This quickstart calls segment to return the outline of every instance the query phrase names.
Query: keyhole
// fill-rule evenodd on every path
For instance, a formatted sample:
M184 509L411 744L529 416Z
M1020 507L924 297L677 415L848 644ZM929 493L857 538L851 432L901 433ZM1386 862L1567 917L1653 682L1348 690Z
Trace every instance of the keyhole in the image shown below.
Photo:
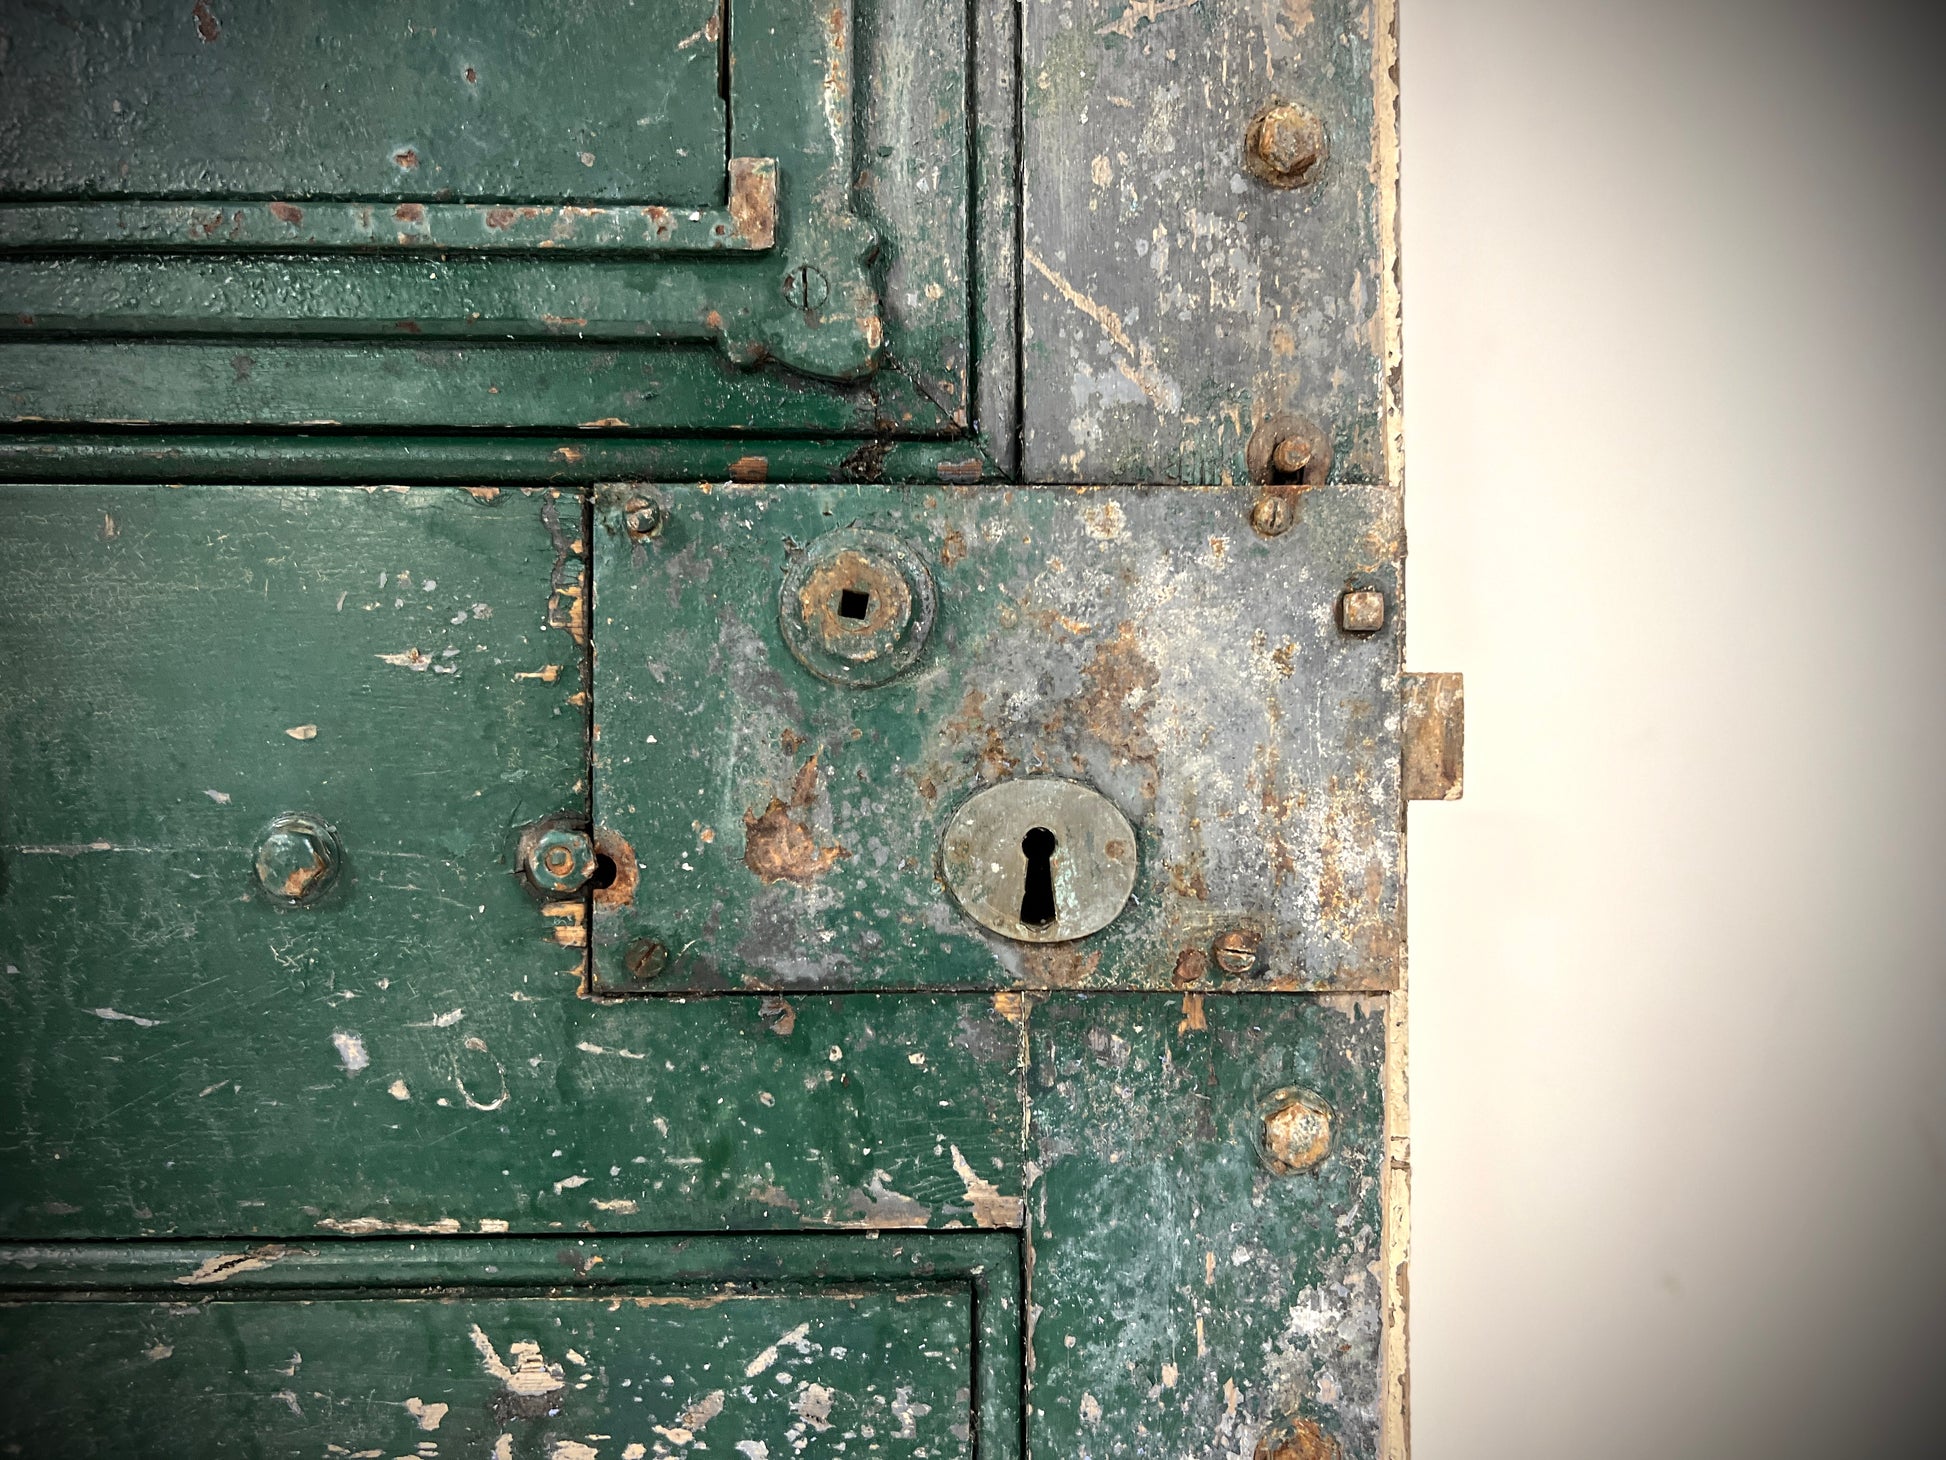
M1019 917L1022 924L1031 927L1043 927L1054 922L1056 917L1051 860L1059 841L1051 830L1037 826L1030 829L1023 838L1021 847L1026 859L1026 873Z
M861 621L867 618L870 605L870 593L850 588L841 590L839 598L838 611L839 615L849 620Z

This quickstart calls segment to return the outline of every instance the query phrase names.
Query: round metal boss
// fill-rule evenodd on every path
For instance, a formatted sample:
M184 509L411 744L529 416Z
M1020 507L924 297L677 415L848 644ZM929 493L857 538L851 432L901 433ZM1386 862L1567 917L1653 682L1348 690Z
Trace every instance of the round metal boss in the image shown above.
M1024 942L1049 943L1076 939L1100 930L1121 914L1134 888L1138 870L1137 839L1129 822L1110 801L1092 788L1059 777L1037 776L1001 782L972 796L951 819L941 846L941 872L954 899L970 917L993 932Z
M887 533L848 527L819 536L785 574L779 601L780 630L793 655L811 672L832 683L860 688L885 683L915 663L933 626L937 599L931 575L919 557Z

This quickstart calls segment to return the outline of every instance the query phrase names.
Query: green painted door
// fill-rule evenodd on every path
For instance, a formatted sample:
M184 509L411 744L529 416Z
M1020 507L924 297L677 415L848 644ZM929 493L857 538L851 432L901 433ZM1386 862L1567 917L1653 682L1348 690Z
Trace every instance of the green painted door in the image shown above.
M1405 674L1387 4L1016 6L993 0L585 0L553 4L168 2L11 8L0 19L0 1357L0 1454L630 1460L685 1455L1322 1460L1404 1456L1404 837L1406 800L1458 793L1458 680Z

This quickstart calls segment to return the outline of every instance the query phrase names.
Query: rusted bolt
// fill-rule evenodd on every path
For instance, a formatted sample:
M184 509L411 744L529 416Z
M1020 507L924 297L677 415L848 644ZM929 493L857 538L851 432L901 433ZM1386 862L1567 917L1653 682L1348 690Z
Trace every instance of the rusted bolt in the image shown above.
M1259 418L1245 446L1245 464L1250 480L1265 485L1284 485L1307 488L1324 484L1329 478L1331 462L1331 435L1316 422L1288 411L1272 411Z
M527 848L525 863L529 879L544 893L557 896L571 894L584 885L595 870L596 856L594 844L584 832L558 827L546 830L533 837Z
M1290 530L1296 520L1296 504L1287 493L1269 493L1259 498L1252 506L1249 516L1251 526L1258 535L1268 538L1275 538Z
M1296 480L1300 477L1313 458L1314 450L1310 440L1297 436L1279 438L1271 452L1271 465L1279 476Z
M1328 155L1328 143L1324 123L1316 114L1300 104L1279 98L1266 103L1251 119L1246 128L1243 160L1245 169L1260 180L1283 190L1298 187L1313 181Z
M1212 945L1212 959L1224 973L1236 976L1248 975L1257 969L1261 952L1262 939L1259 933L1251 929L1232 929L1218 935Z
M650 982L658 978L669 966L669 950L654 938L637 938L629 944L623 956L623 965L633 981Z
M1330 1110L1321 1098L1310 1092L1292 1087L1275 1091L1268 1099L1263 1120L1261 1149L1265 1162L1272 1171L1280 1175L1296 1174L1316 1166L1330 1152L1332 1135Z
M624 522L627 533L633 539L638 541L651 538L661 531L665 520L665 514L660 504L643 498L630 499L624 509Z
M1383 628L1386 620L1386 605L1383 593L1376 590L1352 590L1344 593L1339 600L1339 622L1342 629L1347 633L1366 634L1375 633Z
M301 813L285 813L275 818L266 829L254 859L256 875L266 895L279 904L293 906L315 903L336 878L342 859L342 848L335 831L321 819Z
M1266 1428L1260 1437L1254 1453L1254 1460L1340 1460L1342 1452L1338 1442L1308 1418L1276 1423Z
M801 264L789 270L784 279L784 293L787 300L794 308L808 311L819 307L828 299L829 289L828 279L820 270L808 264Z

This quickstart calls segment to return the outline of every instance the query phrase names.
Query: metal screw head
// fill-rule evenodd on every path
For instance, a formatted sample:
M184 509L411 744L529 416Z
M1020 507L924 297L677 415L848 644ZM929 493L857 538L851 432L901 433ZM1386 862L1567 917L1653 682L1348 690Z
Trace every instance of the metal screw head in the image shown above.
M640 983L653 982L668 968L669 950L654 938L637 938L629 944L623 956L623 965L633 981Z
M1314 1167L1330 1153L1332 1138L1332 1114L1322 1098L1310 1092L1293 1087L1274 1091L1268 1099L1262 1127L1261 1148L1266 1165L1278 1175L1291 1175Z
M267 828L254 858L256 876L266 895L279 904L294 906L315 903L335 880L342 862L342 848L335 830L318 818L300 813L285 813L275 818Z
M647 499L637 498L629 500L624 509L624 522L627 533L634 540L642 540L653 537L662 529L665 519L664 511L660 504Z
M1269 493L1259 498L1252 506L1249 516L1251 526L1258 535L1268 538L1275 538L1290 530L1296 520L1296 505L1289 495L1281 493Z
M1247 975L1257 970L1261 954L1262 937L1254 929L1232 929L1219 934L1212 944L1212 959L1224 973L1236 976Z
M1274 187L1290 189L1312 182L1328 155L1328 141L1322 120L1305 106L1283 99L1272 99L1251 118L1245 132L1244 165L1248 172Z
M1383 628L1386 620L1386 605L1383 593L1376 590L1350 590L1340 597L1338 618L1341 628L1348 633L1366 634L1375 633Z
M786 299L795 308L808 311L819 307L828 299L829 285L827 277L818 269L808 264L799 264L786 274L783 287Z
M595 871L596 853L592 839L583 832L566 828L551 828L532 838L526 851L526 868L529 878L544 893L555 895L569 894L579 889Z

